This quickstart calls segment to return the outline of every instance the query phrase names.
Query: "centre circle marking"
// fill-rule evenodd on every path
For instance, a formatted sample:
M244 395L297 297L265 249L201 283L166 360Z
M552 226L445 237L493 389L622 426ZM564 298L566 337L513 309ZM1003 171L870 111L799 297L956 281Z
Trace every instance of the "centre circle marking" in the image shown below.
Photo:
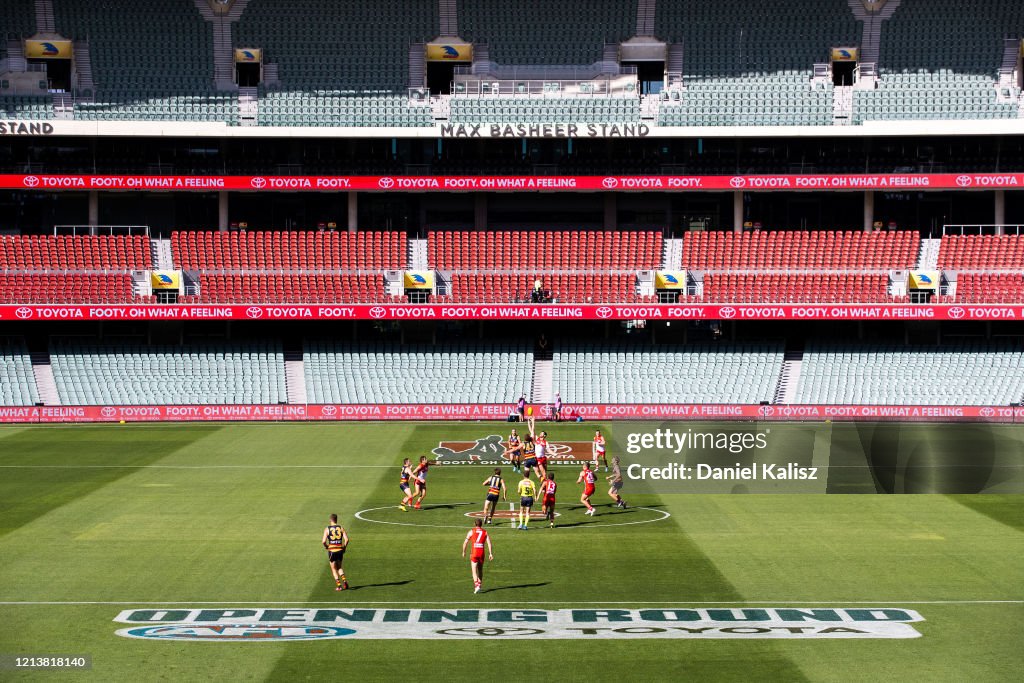
M364 509L355 513L355 518L365 522L402 526L437 528L467 529L465 525L445 524L429 524L410 522L390 521L370 518L364 515L382 510L397 510L397 506L390 505ZM663 521L671 517L671 513L663 510L640 506L634 506L627 509L634 510L643 510L661 515L657 518L637 521L602 523L599 516L592 519L593 521L583 526L561 527L565 529L572 528L582 529L612 527L653 523ZM428 505L424 507L424 511L433 508L470 506L479 504L470 502L463 503ZM413 515L423 511L410 510L406 515ZM492 528L507 528L502 526Z

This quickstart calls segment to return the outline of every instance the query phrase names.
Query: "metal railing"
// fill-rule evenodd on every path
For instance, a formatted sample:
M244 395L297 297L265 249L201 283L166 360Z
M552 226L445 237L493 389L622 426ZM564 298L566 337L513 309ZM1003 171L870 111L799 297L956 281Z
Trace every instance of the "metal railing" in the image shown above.
M101 225L97 226L81 225L55 225L53 229L54 237L61 234L75 236L102 235L114 236L115 235L150 235L150 226L146 225Z
M1024 225L1014 224L943 224L941 235L958 235L962 236L969 235L1021 235L1024 230Z

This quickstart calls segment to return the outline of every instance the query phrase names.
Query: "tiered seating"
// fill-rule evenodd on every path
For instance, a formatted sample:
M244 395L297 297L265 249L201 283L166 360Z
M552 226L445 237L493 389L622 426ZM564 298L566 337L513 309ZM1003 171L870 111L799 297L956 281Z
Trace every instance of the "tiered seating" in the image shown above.
M432 267L444 270L518 271L528 269L535 271L575 271L584 270L629 271L656 268L661 261L663 239L660 232L545 231L462 232L454 231L438 231L429 233L428 262Z
M957 278L955 302L964 303L1024 303L1024 275L1017 273L987 274L971 273L960 273Z
M362 303L391 302L396 298L386 295L382 274L309 275L252 274L248 275L203 275L200 279L200 294L198 298L188 297L184 302L201 301L207 303Z
M52 100L45 92L45 80L40 82L44 87L40 88L40 95L6 95L0 96L0 117L4 120L42 120L54 118Z
M300 87L304 89L341 87L369 91L403 93L408 85L408 53L410 45L435 37L439 24L437 3L417 0L381 0L369 6L363 3L339 3L332 0L294 0L284 3L267 0L250 0L236 25L234 42L236 46L263 47L265 61L278 64L280 80L288 88Z
M450 120L454 123L481 123L508 122L516 124L527 124L559 122L617 123L638 121L640 117L640 103L637 97L595 97L567 98L531 97L456 97L451 100Z
M19 38L28 37L36 33L35 9L33 0L0 0L0 35L7 36L15 36Z
M528 390L532 376L532 354L527 343L510 342L478 344L458 342L437 345L377 343L344 344L333 341L310 341L305 345L304 364L308 400L313 403L354 403L377 404L426 403L498 403L511 401L512 397Z
M727 274L709 274L705 276L702 301L726 303L852 303L885 302L894 300L888 293L888 276L883 274L823 273L804 275L764 274L749 275Z
M960 271L983 271L1020 270L1024 269L1024 237L1015 235L998 236L986 235L968 235L964 236L946 235L941 240L937 264L940 269L948 269Z
M147 298L134 298L132 291L132 280L129 274L72 274L50 275L22 274L0 274L0 303L9 304L32 303L44 304L53 303L60 304L83 303L139 303L151 301Z
M876 90L854 90L854 123L875 120L913 120L996 119L1017 118L1019 114L1017 102L998 102L994 77L984 75L955 73L951 70L943 68L934 73L885 73ZM993 63L989 72L997 65Z
M152 258L149 238L145 236L72 236L34 235L22 236L0 235L0 270L119 270L148 269L152 267Z
M776 73L759 78L721 78L689 82L685 93L672 92L666 95L666 100L659 109L659 124L667 126L734 126L831 125L833 121L833 88L831 84L818 84L812 88L809 70L798 72Z
M462 38L487 43L492 61L507 65L573 65L590 64L601 59L603 44L623 41L635 33L636 0L591 0L584 6L558 2L535 2L525 6L500 0L475 0L458 3L458 25Z
M561 344L554 351L553 386L567 403L755 403L772 400L785 349L781 343L742 344L717 343L713 344L641 346L613 341L577 345Z
M895 232L840 232L836 231L732 233L733 232L688 232L684 238L682 264L685 268L697 270L869 270L878 271L913 267L916 263L920 241L919 233L913 231Z
M93 79L97 87L93 103L75 102L75 118L107 120L131 119L136 120L237 120L237 105L233 110L230 94L214 92L212 87L213 67L212 32L191 0L107 0L101 3L85 3L74 0L54 0L54 13L57 32L72 38L88 40Z
M172 250L175 266L186 269L263 270L278 270L287 269L309 271L338 270L369 270L402 269L407 261L407 238L405 233L395 232L232 232L199 231L195 232L176 232L172 234Z
M795 403L822 404L848 404L1001 405L1019 402L1024 394L1024 354L1017 344L956 343L939 346L912 346L894 345L850 346L812 342L806 347L796 393Z
M280 343L213 343L182 346L93 344L59 340L51 345L51 359L58 393L64 405L275 404L286 400L284 361Z
M260 99L258 115L260 125L271 126L329 126L362 127L395 126L406 127L435 125L432 110L426 106L410 106L408 96L399 94L379 94L316 90L312 91L264 91Z
M636 292L637 286L635 274L538 274L534 275L501 273L489 274L474 274L454 273L452 277L452 296L437 297L438 302L479 303L528 302L536 279L541 279L544 290L549 291L553 301L571 303L632 303L653 301L654 297L641 297Z
M39 402L39 398L28 350L23 340L0 337L0 406L17 406L32 405Z

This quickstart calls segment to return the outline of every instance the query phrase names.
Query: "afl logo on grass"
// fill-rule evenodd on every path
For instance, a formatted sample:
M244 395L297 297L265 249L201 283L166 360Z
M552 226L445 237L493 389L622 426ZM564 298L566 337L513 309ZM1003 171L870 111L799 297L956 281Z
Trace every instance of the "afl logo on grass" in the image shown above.
M326 625L287 623L233 624L199 624L178 623L172 624L143 626L118 630L116 634L123 637L155 640L257 642L337 639L357 633L352 629Z

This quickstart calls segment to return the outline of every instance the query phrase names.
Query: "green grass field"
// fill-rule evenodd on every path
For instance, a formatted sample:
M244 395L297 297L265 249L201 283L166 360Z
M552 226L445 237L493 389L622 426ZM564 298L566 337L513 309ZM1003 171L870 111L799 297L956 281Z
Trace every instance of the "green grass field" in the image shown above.
M598 486L599 515L583 517L573 467L560 468L560 528L514 532L506 522L492 531L496 560L487 566L484 594L473 595L468 566L458 553L489 466L450 466L431 469L427 510L398 512L397 466L403 456L425 455L442 439L467 440L507 431L505 424L355 424L0 427L0 655L89 654L92 670L54 673L0 671L0 679L111 680L416 680L525 679L599 681L697 680L962 681L1020 680L1024 602L1024 498L1019 495L740 495L624 493L633 510L613 511L604 487ZM885 640L674 639L572 640L328 640L304 642L171 642L121 638L114 617L122 610L151 607L373 607L446 609L616 607L862 607L870 605L918 610L920 638ZM328 514L336 511L353 539L345 564L353 590L335 593L319 540ZM589 440L594 424L552 428L555 439Z

